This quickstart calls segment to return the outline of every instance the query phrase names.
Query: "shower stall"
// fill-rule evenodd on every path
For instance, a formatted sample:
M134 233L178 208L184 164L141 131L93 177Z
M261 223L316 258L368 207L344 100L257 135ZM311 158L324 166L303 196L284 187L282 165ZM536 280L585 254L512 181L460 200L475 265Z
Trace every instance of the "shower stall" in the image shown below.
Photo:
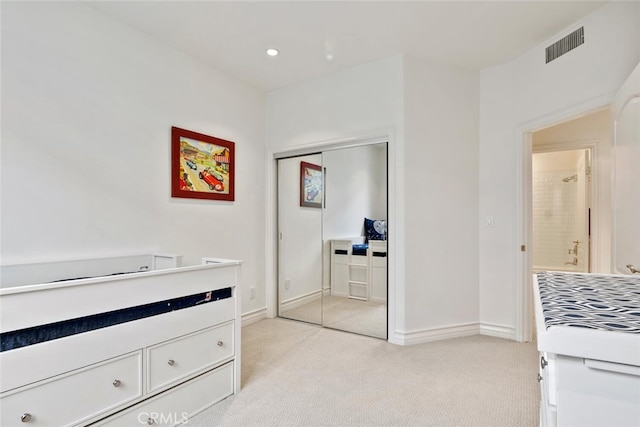
M532 168L533 178L532 182L533 258L533 270L538 271L545 270L583 272L590 272L590 267L591 159L590 149L580 149L537 153L533 153Z

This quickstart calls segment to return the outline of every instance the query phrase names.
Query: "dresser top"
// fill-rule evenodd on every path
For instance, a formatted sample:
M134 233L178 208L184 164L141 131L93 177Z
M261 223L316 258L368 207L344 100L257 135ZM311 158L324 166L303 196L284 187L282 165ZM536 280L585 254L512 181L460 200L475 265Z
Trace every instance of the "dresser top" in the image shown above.
M640 277L634 276L583 274L556 272L542 272L537 275L537 280L544 323L546 329L556 326L560 326L605 331L614 331L633 334L640 334Z

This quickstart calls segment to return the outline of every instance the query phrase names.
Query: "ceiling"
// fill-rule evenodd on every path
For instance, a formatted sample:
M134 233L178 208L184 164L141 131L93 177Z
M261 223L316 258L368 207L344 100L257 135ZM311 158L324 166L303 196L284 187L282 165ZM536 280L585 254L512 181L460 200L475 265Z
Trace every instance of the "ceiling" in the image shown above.
M607 1L306 1L184 1L90 1L86 3L92 7L257 88L266 91L314 78L357 65L395 55L404 54L428 59L436 62L475 69L479 69L507 62L541 42L554 42L550 38L602 5ZM281 53L275 57L266 56L265 49L276 47Z

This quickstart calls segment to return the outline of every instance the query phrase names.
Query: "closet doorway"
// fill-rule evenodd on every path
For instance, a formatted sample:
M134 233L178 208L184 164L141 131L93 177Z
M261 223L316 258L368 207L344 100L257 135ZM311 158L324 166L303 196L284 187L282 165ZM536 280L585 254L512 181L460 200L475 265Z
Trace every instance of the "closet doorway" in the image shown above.
M387 266L387 142L328 149L318 153L277 159L278 217L278 283L277 290L278 316L378 338L387 339L387 297L388 293Z

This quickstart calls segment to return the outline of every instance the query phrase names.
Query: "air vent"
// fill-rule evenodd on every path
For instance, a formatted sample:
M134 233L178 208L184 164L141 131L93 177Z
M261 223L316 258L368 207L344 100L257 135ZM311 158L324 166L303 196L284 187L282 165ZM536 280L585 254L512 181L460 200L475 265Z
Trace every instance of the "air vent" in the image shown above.
M546 64L561 56L584 43L584 27L580 27L580 28L573 32L546 48Z

